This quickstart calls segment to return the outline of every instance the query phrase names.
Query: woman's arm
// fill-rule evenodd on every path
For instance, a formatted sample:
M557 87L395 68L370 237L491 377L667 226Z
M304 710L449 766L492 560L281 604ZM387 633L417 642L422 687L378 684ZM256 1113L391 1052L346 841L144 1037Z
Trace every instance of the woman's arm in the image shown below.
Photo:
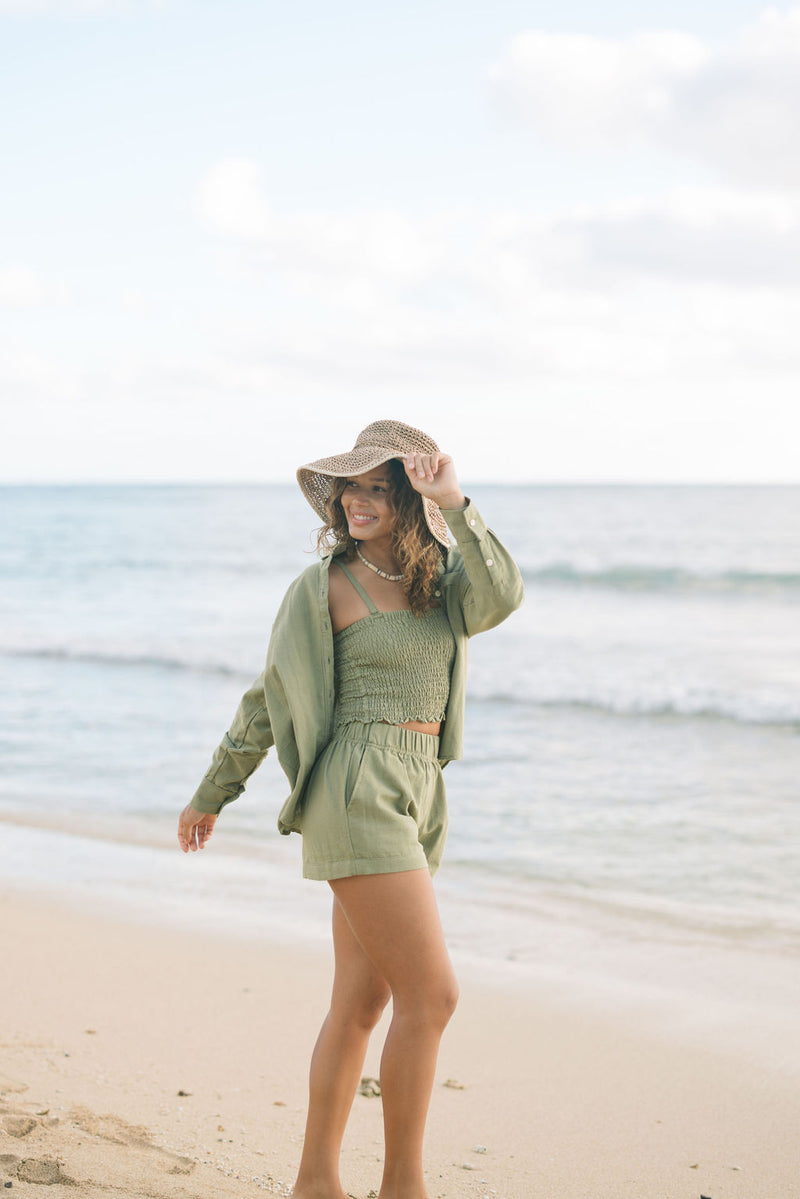
M453 565L454 577L449 585L457 588L467 634L471 636L497 626L522 604L524 597L523 583L516 563L507 549L486 524L474 504L468 499L466 508L455 511L442 510L442 514L456 541L460 557Z
M230 728L214 753L211 764L191 802L183 811L179 819L178 841L183 850L202 848L210 836L217 816L223 807L241 794L249 777L261 763L274 742L267 708L263 672L242 697Z
M521 605L524 597L522 580L517 566L511 555L492 531L488 529L478 511L459 486L453 461L449 455L439 453L428 455L412 455L405 459L406 475L412 487L438 504L461 553L463 569L458 571L456 577L466 630L469 636L496 626Z

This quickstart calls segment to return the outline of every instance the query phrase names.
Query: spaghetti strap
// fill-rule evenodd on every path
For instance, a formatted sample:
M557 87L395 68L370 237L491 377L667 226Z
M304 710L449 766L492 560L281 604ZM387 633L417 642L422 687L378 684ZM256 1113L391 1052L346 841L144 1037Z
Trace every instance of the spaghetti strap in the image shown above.
M379 610L361 585L352 574L344 563L337 559L336 564L344 573L356 591L366 604L371 615L379 613Z

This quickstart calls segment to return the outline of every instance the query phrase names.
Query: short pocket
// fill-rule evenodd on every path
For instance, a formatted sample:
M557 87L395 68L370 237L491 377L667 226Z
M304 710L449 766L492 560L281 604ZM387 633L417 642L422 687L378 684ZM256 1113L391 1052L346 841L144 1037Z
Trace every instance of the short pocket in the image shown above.
M344 785L344 798L345 808L349 810L352 802L355 797L365 769L368 746L348 743L349 751L349 757Z

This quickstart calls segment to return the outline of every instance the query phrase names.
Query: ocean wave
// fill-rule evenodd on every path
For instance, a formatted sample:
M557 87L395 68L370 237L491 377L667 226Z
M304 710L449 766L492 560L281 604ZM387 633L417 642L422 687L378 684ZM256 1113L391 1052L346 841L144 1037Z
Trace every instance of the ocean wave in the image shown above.
M797 950L800 940L800 926L796 906L776 896L748 900L723 872L694 880L693 898L681 898L672 893L612 887L596 876L592 879L590 861L576 867L581 871L581 883L565 879L556 871L548 872L548 863L540 855L534 863L514 854L503 856L474 854L468 845L460 855L453 851L450 860L451 887L458 895L466 886L474 886L475 876L482 878L481 895L493 908L516 913L528 919L570 924L577 919L579 927L587 930L625 932L640 941L643 936L682 943L688 938L709 944L752 945L764 951L786 949ZM515 952L514 960L537 954L537 944L523 942Z
M101 666L167 670L247 678L252 676L222 663L206 662L165 655L129 653L118 651L87 650L53 646L11 647L0 647L0 655L15 658L39 659L90 664Z
M142 575L155 579L194 578L200 587L209 579L243 578L275 585L284 589L307 561L286 555L280 558L232 556L226 559L218 554L211 563L208 558L168 557L145 556L138 558L98 554L95 558L85 550L79 558L73 556L38 558L26 552L15 557L7 554L0 560L0 578L13 581L41 579L67 581L90 579L109 576Z
M623 564L592 569L578 566L568 562L555 562L535 568L522 568L524 582L534 585L553 585L580 588L603 588L622 591L699 591L717 593L768 593L795 592L800 590L800 573L795 572L735 570L701 572L675 566L651 566Z
M589 567L566 561L554 561L537 566L522 566L521 573L525 583L536 586L554 586L581 589L601 588L620 592L651 591L662 593L692 591L721 595L741 593L763 595L796 594L800 589L800 572L738 569L702 571L678 566L661 566L630 563ZM89 558L40 561L36 559L0 560L0 578L15 582L21 579L40 579L70 581L102 576L137 574L156 580L191 577L206 583L211 578L220 581L230 578L266 585L281 593L308 560L289 556L279 561L237 556L229 559L216 558L212 565L205 559L165 558Z
M687 696L681 699L668 699L637 697L539 697L499 692L470 695L470 702L489 706L510 707L533 711L537 709L560 710L603 714L623 718L647 718L655 720L691 719L704 720L722 720L747 725L800 728L800 703L793 706L760 699L751 695L732 695L711 700Z
M749 693L710 694L701 692L676 696L624 694L570 695L537 694L522 690L512 692L488 687L482 689L473 684L469 690L469 702L492 708L515 709L522 714L529 714L539 709L594 713L622 718L662 720L686 719L730 721L745 725L800 728L800 700ZM240 668L223 662L170 654L129 652L123 649L101 649L52 645L0 646L0 656L92 665L102 668L170 671L233 678L249 683L258 667Z

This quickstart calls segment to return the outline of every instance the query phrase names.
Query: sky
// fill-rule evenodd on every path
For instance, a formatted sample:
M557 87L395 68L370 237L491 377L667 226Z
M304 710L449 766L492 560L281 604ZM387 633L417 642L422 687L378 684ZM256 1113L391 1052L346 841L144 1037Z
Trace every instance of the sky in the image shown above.
M289 482L299 464L351 448L359 429L379 417L403 420L430 432L468 480L531 482L800 482L800 8L734 0L596 1L337 0L191 2L178 0L0 0L0 411L0 482Z

